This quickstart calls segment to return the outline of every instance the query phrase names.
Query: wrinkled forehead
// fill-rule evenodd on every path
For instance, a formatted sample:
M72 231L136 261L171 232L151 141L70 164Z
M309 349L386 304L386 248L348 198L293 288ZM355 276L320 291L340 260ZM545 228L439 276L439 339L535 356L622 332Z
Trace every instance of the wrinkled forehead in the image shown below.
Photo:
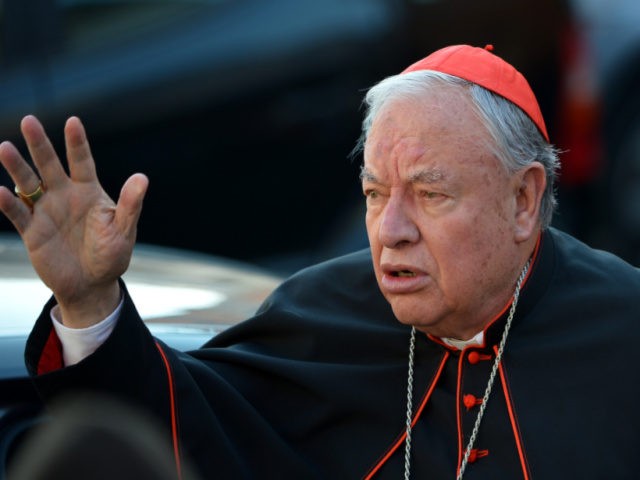
M437 91L430 91L421 96L392 98L386 101L378 110L373 118L364 146L364 161L365 165L385 159L396 158L417 158L427 156L438 156L446 153L450 155L468 155L480 151L489 151L490 135L471 99L457 88L444 88Z

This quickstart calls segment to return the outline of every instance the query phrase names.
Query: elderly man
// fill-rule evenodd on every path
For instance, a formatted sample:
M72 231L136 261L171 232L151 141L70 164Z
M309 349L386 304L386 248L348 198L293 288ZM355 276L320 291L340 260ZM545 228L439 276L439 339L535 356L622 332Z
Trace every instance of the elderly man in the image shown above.
M635 402L640 396L637 372L640 317L633 304L640 292L640 272L616 257L596 251L549 227L554 206L553 187L558 161L535 98L522 74L488 50L461 45L442 49L373 87L367 95L368 108L363 130L364 161L361 177L367 208L366 222L371 248L308 269L290 278L270 296L254 318L224 333L190 355L174 352L149 335L119 278L127 267L148 179L137 173L126 182L116 205L101 190L81 121L71 117L65 129L69 175L65 173L36 118L26 117L21 125L37 174L8 142L0 145L0 160L15 182L17 195L0 188L0 208L21 234L38 273L55 294L35 325L27 346L27 364L42 395L48 400L74 388L107 393L148 409L168 428L179 476L183 458L192 461L205 478L410 478L634 478L634 444L640 425Z

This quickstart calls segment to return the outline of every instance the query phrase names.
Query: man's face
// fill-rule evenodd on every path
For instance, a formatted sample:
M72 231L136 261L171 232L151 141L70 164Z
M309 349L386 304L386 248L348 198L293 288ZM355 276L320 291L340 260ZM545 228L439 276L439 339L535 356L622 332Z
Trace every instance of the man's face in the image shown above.
M513 292L514 284L519 272L521 258L514 235L518 184L517 175L511 176L489 149L489 135L468 98L451 86L416 101L396 100L387 104L375 118L365 147L362 177L367 206L366 224L378 283L399 321L438 336L466 339L476 334L505 306Z

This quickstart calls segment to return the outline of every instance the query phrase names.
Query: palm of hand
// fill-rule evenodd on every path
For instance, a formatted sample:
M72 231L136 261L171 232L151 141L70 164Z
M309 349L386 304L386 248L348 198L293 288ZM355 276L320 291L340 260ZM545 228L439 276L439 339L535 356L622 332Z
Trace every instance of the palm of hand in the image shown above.
M39 176L34 171L11 144L7 142L0 145L0 161L18 187L24 192L34 191L41 177L45 187L45 193L31 209L4 187L0 187L0 209L14 225L22 237L36 272L53 292L61 306L89 305L106 292L113 292L117 279L127 268L135 241L136 227L148 181L144 175L136 174L129 178L123 188L117 206L100 186L82 123L74 117L68 121L65 130L69 176L65 172L42 127L34 117L26 117L22 124L22 131Z
M127 238L126 233L120 232L115 222L115 205L98 185L88 184L71 184L62 190L48 191L34 210L32 218L23 234L24 241L35 269L45 283L60 298L72 300L83 295L83 291L106 282L112 281L124 273L128 262L121 260L128 257L133 247L133 238Z

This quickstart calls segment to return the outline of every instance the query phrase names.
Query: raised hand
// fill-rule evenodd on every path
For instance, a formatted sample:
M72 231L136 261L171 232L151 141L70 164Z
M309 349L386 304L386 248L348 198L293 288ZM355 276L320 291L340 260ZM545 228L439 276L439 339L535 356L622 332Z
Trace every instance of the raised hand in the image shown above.
M0 186L0 209L14 225L24 242L36 272L53 292L60 306L63 322L73 328L88 327L104 318L118 305L120 294L117 278L127 270L135 241L137 223L148 184L148 178L140 173L132 176L124 183L117 205L100 186L84 127L77 117L70 118L65 125L65 136L68 170L67 174L39 121L34 116L26 116L20 124L36 172L9 141L0 144L0 161L21 193L28 195L36 191L32 202L17 196L5 186ZM40 181L45 192L38 198Z

